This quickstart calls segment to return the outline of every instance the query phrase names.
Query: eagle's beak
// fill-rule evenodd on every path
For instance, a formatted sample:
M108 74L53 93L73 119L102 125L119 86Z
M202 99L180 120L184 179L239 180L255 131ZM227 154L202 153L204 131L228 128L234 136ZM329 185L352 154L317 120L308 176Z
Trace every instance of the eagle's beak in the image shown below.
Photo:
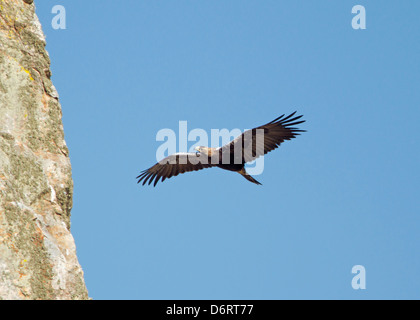
M196 155L199 155L200 153L199 147L195 147L196 153Z

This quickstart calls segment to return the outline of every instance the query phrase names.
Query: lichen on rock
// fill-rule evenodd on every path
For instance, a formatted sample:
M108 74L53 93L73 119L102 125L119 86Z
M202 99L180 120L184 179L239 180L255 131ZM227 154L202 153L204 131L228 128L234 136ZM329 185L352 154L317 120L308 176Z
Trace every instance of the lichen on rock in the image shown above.
M65 142L61 117L62 113L57 92L51 81L50 59L45 48L45 40L32 0L0 0L0 299L88 299L83 273L77 259L74 240L70 232L70 212L72 207L73 185L68 149Z

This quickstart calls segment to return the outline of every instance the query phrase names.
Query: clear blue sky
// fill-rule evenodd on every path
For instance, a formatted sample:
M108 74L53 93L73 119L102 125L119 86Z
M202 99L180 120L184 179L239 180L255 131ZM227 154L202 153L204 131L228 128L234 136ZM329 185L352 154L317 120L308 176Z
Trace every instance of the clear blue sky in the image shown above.
M70 150L74 182L74 206L72 212L72 228L90 296L97 299L420 299L419 217L420 163L419 139L420 99L420 2L414 1L138 1L80 1L37 0L35 5L47 39L47 48L52 61L52 79L60 95L66 140ZM179 120L188 120L188 129L248 128L266 123L280 115L296 110L304 116L306 133L284 144L265 158L265 171L257 178L264 186L253 185L237 174L214 169L182 175L166 181L155 188L137 186L135 178L139 172L154 164L156 151L161 143L155 140L157 131L164 128L178 129ZM367 30L354 30L351 25L353 5L362 4L366 8ZM51 8L57 4L66 7L67 30L53 30ZM351 285L353 265L363 265L366 269L366 290L354 290Z

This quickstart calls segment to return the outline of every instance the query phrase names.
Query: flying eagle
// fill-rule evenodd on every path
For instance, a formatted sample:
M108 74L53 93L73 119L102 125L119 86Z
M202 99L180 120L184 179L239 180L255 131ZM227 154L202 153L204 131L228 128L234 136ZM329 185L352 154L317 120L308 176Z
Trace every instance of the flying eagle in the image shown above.
M148 182L149 186L154 180L155 187L159 180L163 181L179 174L213 167L217 167L227 170L237 172L249 181L261 186L261 184L246 172L244 165L260 157L277 148L282 142L296 137L301 132L306 131L292 127L306 121L304 120L297 121L302 117L302 115L294 117L296 111L285 118L283 113L283 115L266 124L250 130L246 131L224 146L217 148L211 148L200 146L194 149L198 152L192 153L176 153L169 156L160 161L150 168L143 171L136 178L139 184L142 180L144 185Z

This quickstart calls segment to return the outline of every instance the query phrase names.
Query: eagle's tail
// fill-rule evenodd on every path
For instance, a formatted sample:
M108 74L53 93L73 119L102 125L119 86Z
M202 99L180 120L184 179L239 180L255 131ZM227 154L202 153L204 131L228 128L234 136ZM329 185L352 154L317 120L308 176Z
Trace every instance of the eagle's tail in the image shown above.
M263 185L259 182L246 172L245 168L243 168L237 172L243 176L243 177L249 181L258 185Z

